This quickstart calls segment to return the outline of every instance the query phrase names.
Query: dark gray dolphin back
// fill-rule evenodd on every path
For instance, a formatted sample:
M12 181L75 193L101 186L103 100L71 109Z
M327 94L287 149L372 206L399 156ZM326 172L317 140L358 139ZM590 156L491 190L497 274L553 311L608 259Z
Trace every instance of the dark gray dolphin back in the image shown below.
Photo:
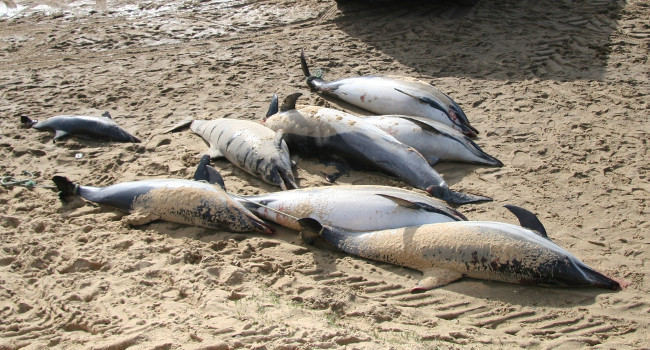
M139 139L117 125L112 119L105 117L83 116L71 116L63 115L61 116L55 116L41 122L32 121L26 117L21 117L21 121L26 125L31 124L32 127L38 130L51 130L55 131L54 142L69 136L75 135L112 141L140 143Z

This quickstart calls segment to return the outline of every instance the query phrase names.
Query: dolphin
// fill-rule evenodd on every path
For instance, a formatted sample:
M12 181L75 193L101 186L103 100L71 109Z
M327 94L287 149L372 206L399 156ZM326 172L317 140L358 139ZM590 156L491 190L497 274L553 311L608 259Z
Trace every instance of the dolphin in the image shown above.
M309 87L317 92L337 98L374 114L383 115L395 114L425 117L453 127L471 137L476 137L479 132L470 123L466 115L455 101L432 85L413 78L392 76L366 76L346 78L330 82L323 81L322 77L311 75L303 52L301 52L301 65Z
M30 127L39 130L52 130L56 133L52 141L55 142L72 135L84 136L90 138L97 138L120 142L125 142L140 143L140 140L123 129L114 122L108 112L104 112L101 117L93 116L61 115L52 117L40 122L32 119L26 116L21 116L21 123L26 127Z
M170 131L176 131L189 124L192 131L202 137L209 145L208 154L213 158L224 157L236 166L250 174L257 177L270 184L278 186L284 190L298 188L292 172L292 163L287 145L283 138L283 134L276 132L257 122L225 118L211 120L186 120L173 127Z
M299 219L302 230L320 236L343 252L365 258L394 264L422 271L424 277L411 291L418 292L445 285L466 276L472 278L523 284L575 287L595 287L616 290L621 288L619 283L587 266L573 255L550 240L535 215L522 208L509 206L524 227L500 222L478 221L459 221L424 225L377 231L353 232L322 224L311 218Z
M86 200L103 205L107 205L132 214L131 223L141 225L157 220L161 220L214 229L228 229L233 232L259 232L269 234L273 232L269 226L232 198L220 188L201 181L180 179L153 179L119 183L105 187L84 186L74 183L62 176L54 176L53 180L59 191L59 196L63 202L67 202L76 196L80 196Z
M433 196L458 205L477 202L490 201L491 198L456 192L450 189L442 177L428 164L426 160L417 150L402 143L384 131L364 121L364 119L338 110L314 106L307 106L299 109L295 108L296 99L302 94L296 93L287 97L278 112L275 95L264 124L272 129L283 133L292 150L308 155L338 156L357 166L381 170L399 178L417 188L425 190Z
M365 116L365 120L390 134L400 141L418 150L432 166L439 161L457 161L499 167L503 166L502 162L485 152L473 141L468 137L455 129L444 124L427 118L397 115Z
M310 217L324 224L352 231L369 231L432 223L466 220L465 216L449 206L444 202L418 193L394 187L367 185L340 185L300 189L248 196L239 196L233 197L261 218L294 230L300 230L299 218Z

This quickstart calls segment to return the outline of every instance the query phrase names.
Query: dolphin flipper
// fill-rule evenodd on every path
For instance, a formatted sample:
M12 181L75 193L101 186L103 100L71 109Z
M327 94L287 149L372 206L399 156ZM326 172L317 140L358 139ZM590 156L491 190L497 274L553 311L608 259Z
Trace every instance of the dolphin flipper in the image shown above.
M468 220L465 216L459 212L450 208L447 208L453 213L450 213L425 203L419 202L415 202L394 196L378 193L377 195L391 200L398 205L406 208L423 210L425 211L438 213L452 218L457 221L464 220Z
M513 205L504 205L505 209L506 208L517 217L522 227L527 228L539 234L540 236L550 240L543 225L536 215L529 211L523 208Z
M464 276L460 272L442 268L433 267L423 272L423 279L420 280L416 286L411 289L411 293L419 293L435 288L448 284L457 280Z
M476 195L454 191L450 189L445 187L435 186L429 186L426 190L429 194L435 197L442 199L451 204L459 206L464 204L475 203L488 202L493 200L492 198L483 196Z
M56 142L69 136L69 133L66 131L61 130L57 130L55 131L55 135L53 141L54 142Z

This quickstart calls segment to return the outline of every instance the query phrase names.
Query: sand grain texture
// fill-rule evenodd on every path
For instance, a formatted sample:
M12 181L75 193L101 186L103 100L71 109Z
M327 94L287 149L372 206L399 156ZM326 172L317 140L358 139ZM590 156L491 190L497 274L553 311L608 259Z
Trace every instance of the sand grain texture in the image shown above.
M199 137L189 132L157 134L182 119L226 117L255 120L262 117L272 94L304 93L301 103L340 106L308 92L299 64L299 49L304 48L313 70L323 68L325 80L362 74L408 75L432 82L455 99L481 134L476 143L506 164L502 169L448 163L435 166L455 190L492 196L496 202L461 208L470 219L516 222L501 206L510 202L538 213L551 238L595 269L631 284L619 293L587 289L552 289L465 280L422 294L407 293L420 277L419 272L342 255L322 245L304 246L293 233L281 230L274 236L220 232L170 223L155 223L136 228L124 224L118 212L87 204L62 206L54 192L47 188L0 187L0 348L179 349L277 348L282 349L355 348L366 349L485 348L516 347L555 348L595 347L625 349L648 347L650 301L648 215L649 184L648 121L650 10L645 1L482 1L470 8L435 2L379 6L337 5L332 1L281 0L212 2L208 1L1 1L0 5L0 173L20 177L23 170L35 172L38 185L51 185L50 178L58 173L87 185L103 186L122 181L165 176L189 178L205 146ZM142 144L110 144L73 138L53 145L50 135L18 127L21 114L42 120L56 114L100 114L107 109L119 124L143 140ZM223 160L217 163L229 190L244 195L277 190ZM320 174L323 166L297 158L300 187L327 185ZM376 173L353 172L338 181L344 184L406 185Z

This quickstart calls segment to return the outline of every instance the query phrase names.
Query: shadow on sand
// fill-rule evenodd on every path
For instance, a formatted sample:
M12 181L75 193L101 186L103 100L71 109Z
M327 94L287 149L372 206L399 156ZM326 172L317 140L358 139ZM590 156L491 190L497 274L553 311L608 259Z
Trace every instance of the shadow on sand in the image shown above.
M543 0L539 1L521 0L479 1L473 6L460 5L455 1L384 1L342 0L337 3L341 15L335 21L336 25L351 36L360 39L405 65L422 73L438 77L464 77L495 80L516 80L537 79L568 81L585 79L600 80L604 77L606 64L610 51L610 35L615 29L624 3L620 1L596 0L559 1Z

